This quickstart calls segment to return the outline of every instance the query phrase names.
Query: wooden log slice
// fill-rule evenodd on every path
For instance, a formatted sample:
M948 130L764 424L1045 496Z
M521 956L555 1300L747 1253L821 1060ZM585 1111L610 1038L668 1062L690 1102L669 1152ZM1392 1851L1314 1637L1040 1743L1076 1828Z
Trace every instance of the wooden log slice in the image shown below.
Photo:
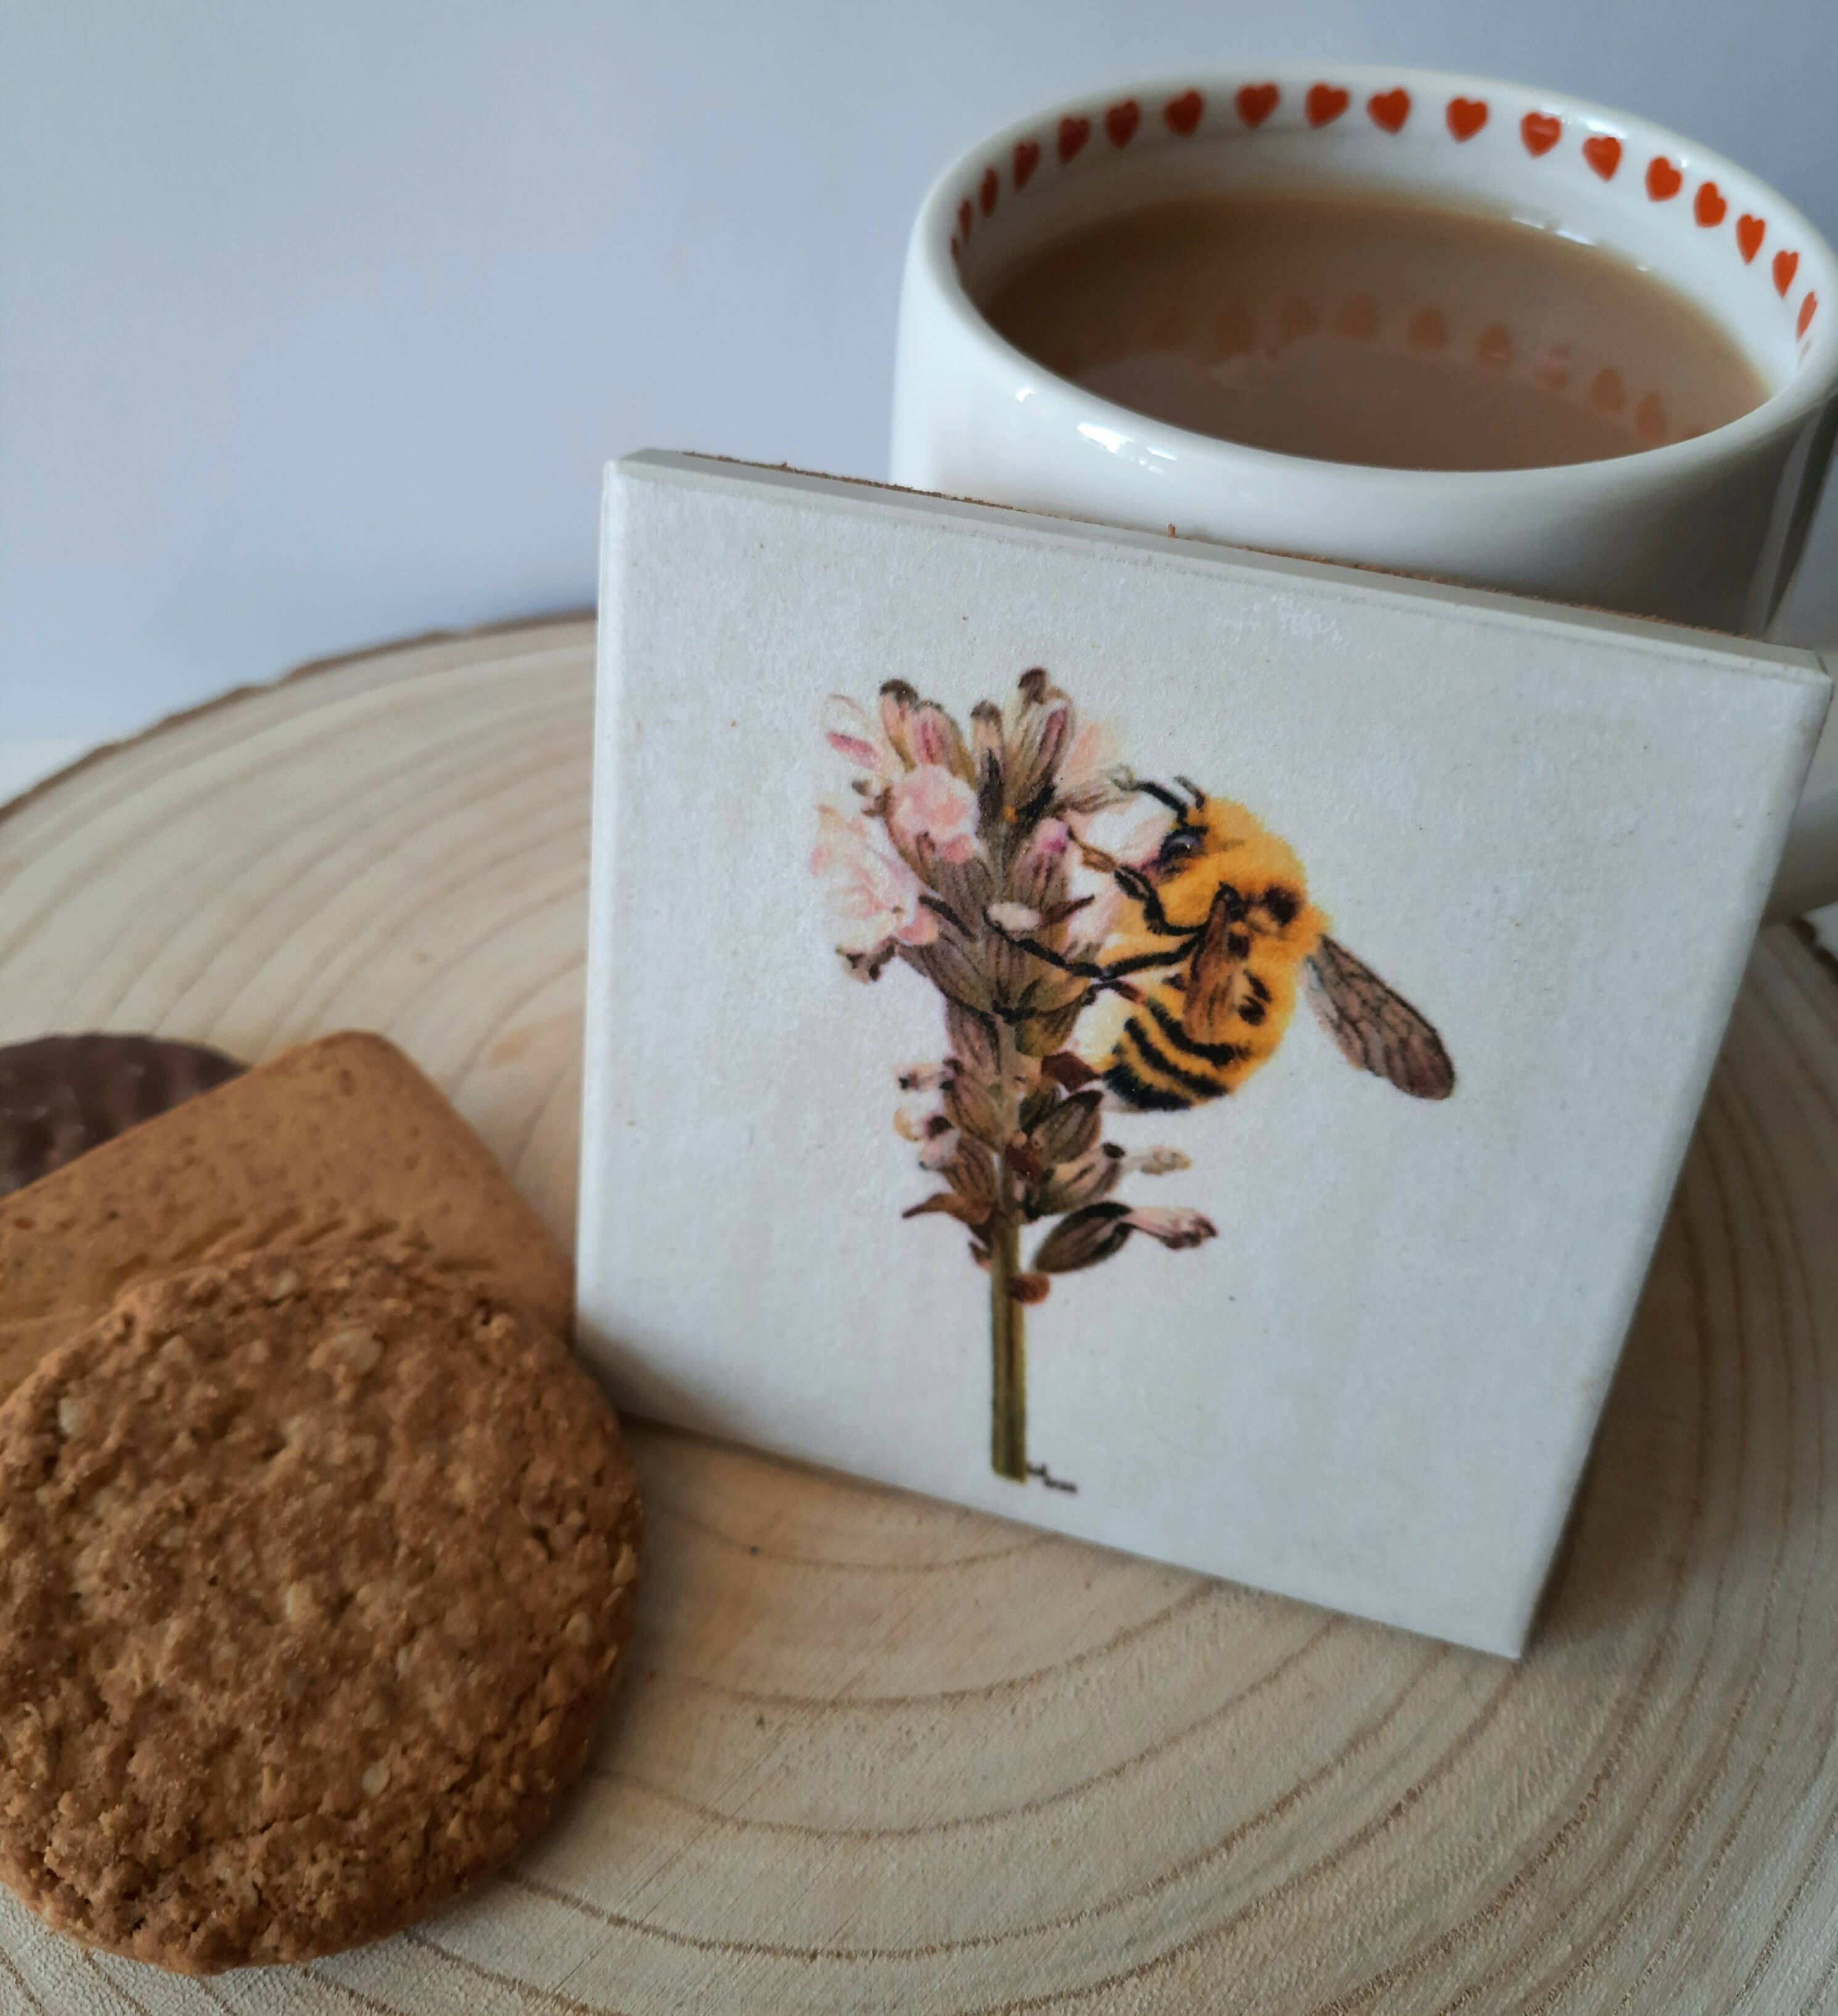
M0 1899L0 2004L9 2011L412 2012L1227 2011L1248 2016L1510 2011L1817 2016L1838 1994L1838 981L1789 931L1759 945L1533 1651L1519 1666L657 1428L634 1433L651 1535L635 1657L586 1787L530 1855L472 1899L405 1936L303 1972L189 1983L78 1950ZM590 748L592 625L578 621L411 643L239 694L90 759L0 813L0 1042L59 1029L135 1028L201 1040L249 1060L343 1024L384 1031L444 1085L562 1236L572 1231Z

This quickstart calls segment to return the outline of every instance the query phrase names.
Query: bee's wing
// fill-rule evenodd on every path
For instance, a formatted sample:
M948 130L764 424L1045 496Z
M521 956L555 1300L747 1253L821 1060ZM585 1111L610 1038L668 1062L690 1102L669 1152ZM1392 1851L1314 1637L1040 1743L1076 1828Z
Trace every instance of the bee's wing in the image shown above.
M1360 960L1332 938L1324 936L1304 968L1305 984L1310 1006L1350 1063L1385 1078L1410 1096L1427 1099L1446 1099L1454 1089L1455 1071L1437 1032L1426 1019Z
M1187 972L1181 1021L1184 1032L1198 1041L1209 1043L1224 1042L1234 1014L1240 1003L1245 960L1229 950L1231 926L1224 897L1216 898Z

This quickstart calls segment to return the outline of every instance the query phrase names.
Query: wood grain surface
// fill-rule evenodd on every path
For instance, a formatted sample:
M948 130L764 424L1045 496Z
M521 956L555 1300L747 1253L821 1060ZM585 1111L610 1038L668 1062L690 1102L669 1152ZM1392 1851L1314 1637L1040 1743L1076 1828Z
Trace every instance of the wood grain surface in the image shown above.
M59 2012L474 2011L1227 2011L1256 2016L1461 2011L1819 2012L1838 2008L1838 983L1793 935L1776 930L1758 947L1532 1654L1509 1664L658 1429L634 1429L651 1533L634 1656L589 1780L557 1824L505 1877L409 1935L312 1967L189 1982L76 1949L0 1899L0 2009ZM564 1237L571 1231L590 741L591 625L577 622L412 644L241 694L88 761L0 814L0 1040L104 1025L200 1038L252 1060L336 1026L384 1030L439 1079Z

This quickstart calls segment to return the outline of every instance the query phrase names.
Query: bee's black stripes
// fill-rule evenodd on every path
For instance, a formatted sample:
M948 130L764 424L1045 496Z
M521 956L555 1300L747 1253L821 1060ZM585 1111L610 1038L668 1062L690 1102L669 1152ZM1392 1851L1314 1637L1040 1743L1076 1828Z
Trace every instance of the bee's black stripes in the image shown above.
M1138 1076L1127 1064L1120 1060L1112 1064L1104 1074L1105 1082L1126 1104L1142 1111L1177 1111L1187 1110L1195 1102L1184 1094L1169 1092L1152 1085Z
M1224 1067L1244 1061L1250 1053L1243 1046L1231 1043L1206 1043L1188 1035L1179 1021L1151 996L1145 1003L1160 1032L1179 1051L1208 1064Z
M1206 1075L1186 1067L1158 1042L1139 1017L1132 1016L1125 1025L1124 1035L1133 1045L1143 1062L1154 1071L1190 1095L1190 1103L1211 1100L1229 1089L1221 1077Z

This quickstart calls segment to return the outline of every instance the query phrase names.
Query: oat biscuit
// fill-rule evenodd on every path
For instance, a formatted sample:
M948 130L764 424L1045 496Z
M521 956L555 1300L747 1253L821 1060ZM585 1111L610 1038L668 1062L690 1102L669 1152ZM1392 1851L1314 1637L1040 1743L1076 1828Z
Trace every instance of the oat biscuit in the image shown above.
M524 1305L564 1338L571 1326L572 1283L569 1260L484 1143L405 1054L379 1035L346 1031L301 1046L110 1141L0 1201L0 1398L81 1320L99 1317L131 1280L277 1245L360 1240L388 1255L455 1270L496 1295Z
M589 1376L546 1330L466 1285L349 1247L263 1253L132 1287L104 1317L56 1351L0 1409L0 1877L51 1924L95 1946L187 1972L311 1958L379 1937L434 1909L528 1839L578 1769L630 1624L640 1532L636 1485L612 1413Z

